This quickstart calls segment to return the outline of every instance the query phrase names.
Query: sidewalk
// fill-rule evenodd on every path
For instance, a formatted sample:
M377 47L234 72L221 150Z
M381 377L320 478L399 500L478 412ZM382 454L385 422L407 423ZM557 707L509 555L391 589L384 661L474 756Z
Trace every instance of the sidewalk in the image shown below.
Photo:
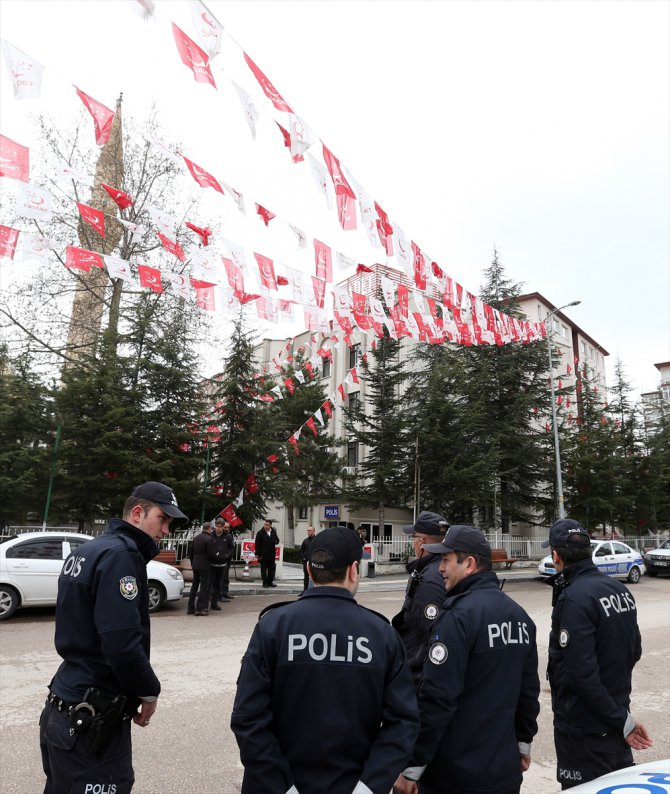
M302 566L284 562L282 572L282 578L275 580L276 588L269 589L263 588L258 569L254 570L250 579L243 579L241 574L238 570L238 579L231 575L230 590L233 595L298 595L302 593L303 577ZM407 585L408 575L400 573L380 574L370 578L362 578L359 587L359 592L385 592L404 591ZM494 569L500 580L504 580L508 582L518 582L541 581L536 562L524 561L516 564L509 569L499 567ZM183 596L187 596L190 590L190 583L186 583Z

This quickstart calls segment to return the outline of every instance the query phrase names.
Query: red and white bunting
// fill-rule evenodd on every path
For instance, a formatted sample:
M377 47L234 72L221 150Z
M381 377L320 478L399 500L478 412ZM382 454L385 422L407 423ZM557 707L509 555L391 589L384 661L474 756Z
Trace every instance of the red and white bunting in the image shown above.
M78 95L93 118L95 130L95 136L96 144L103 145L108 142L113 122L116 113L75 86L74 86Z
M7 40L2 40L2 47L9 73L12 82L15 99L40 98L43 72L44 67L33 58L11 44Z
M216 89L216 84L211 71L208 65L209 59L208 55L174 23L172 23L172 29L174 38L182 63L192 71L196 82L209 84Z
M82 219L96 231L103 239L105 235L105 227L104 212L84 204L77 202L77 205Z
M29 148L18 143L0 133L0 177L5 177L25 182L29 181Z

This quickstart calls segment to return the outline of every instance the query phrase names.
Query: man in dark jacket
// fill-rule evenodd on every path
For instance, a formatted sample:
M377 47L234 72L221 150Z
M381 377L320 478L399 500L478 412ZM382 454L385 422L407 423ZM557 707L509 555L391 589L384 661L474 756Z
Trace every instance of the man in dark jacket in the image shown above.
M407 569L410 574L402 610L393 618L392 624L398 632L405 646L408 662L416 689L420 685L422 671L432 628L446 598L444 580L439 570L441 555L432 554L426 551L423 545L440 543L450 525L442 515L427 511L420 513L415 523L404 527L403 532L412 536L415 559L408 563Z
M303 592L308 589L309 581L309 576L307 566L309 560L310 552L316 533L315 529L312 525L307 528L307 537L301 542L300 550L302 558L303 572Z
M264 519L263 526L257 533L255 539L255 556L260 562L261 575L264 588L273 588L277 587L274 581L276 566L275 550L280 541L278 536L272 525L272 519Z
M410 764L394 783L400 794L511 794L519 794L523 772L530 766L530 746L537 729L539 687L535 625L524 610L501 591L497 577L492 571L491 548L482 532L475 527L457 525L450 527L442 544L427 545L427 552L442 555L440 567L447 592L444 608L434 625L419 695L421 726Z
M632 670L642 654L635 599L623 584L600 572L593 563L589 534L577 521L562 518L551 527L549 540L542 545L550 547L557 574L549 580L553 587L552 625L549 643L549 676L554 716L554 735L557 758L557 778L563 789L568 789L634 763L631 749L642 750L652 745L646 729L629 714Z
M312 546L309 567L314 586L294 602L275 605L262 612L243 660L231 721L245 769L241 794L388 794L397 773L407 761L419 726L416 700L401 641L385 618L358 605L354 599L358 586L361 546L356 534L344 526L320 531Z
M47 702L40 718L40 741L43 766L47 779L44 794L102 791L129 794L134 783L130 720L142 727L147 726L156 708L161 686L150 664L150 628L148 587L146 565L159 551L157 542L167 535L172 521L186 521L186 517L179 509L172 489L162 483L148 482L136 488L125 504L122 519L110 519L105 533L77 547L65 561L59 578L55 625L55 646L63 661L51 682Z
M219 516L215 520L215 526L214 533L211 537L215 553L215 558L212 563L211 603L210 608L216 611L222 611L218 605L220 601L228 603L232 597L229 592L229 572L232 560L234 556L235 544L229 523Z
M212 529L210 522L205 522L201 532L193 539L189 556L192 564L193 576L187 609L187 614L194 614L198 616L205 616L209 614L209 603L211 587L212 563L215 559L215 550L211 535Z

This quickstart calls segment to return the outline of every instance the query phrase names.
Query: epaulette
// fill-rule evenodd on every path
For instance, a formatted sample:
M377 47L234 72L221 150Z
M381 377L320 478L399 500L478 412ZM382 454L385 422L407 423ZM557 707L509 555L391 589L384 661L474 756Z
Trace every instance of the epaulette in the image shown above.
M259 613L258 619L260 620L270 611L279 607L284 606L291 604L296 603L297 600L293 601L286 601L274 603L267 606Z
M390 624L391 622L386 616L368 607L358 604L359 607L365 610L382 619L386 623Z

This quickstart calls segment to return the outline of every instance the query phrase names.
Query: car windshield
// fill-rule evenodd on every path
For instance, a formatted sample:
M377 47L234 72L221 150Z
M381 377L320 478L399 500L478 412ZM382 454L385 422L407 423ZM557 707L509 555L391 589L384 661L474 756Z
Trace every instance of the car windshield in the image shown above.
M664 543L659 546L659 549L668 550L670 550L670 539L667 539Z

